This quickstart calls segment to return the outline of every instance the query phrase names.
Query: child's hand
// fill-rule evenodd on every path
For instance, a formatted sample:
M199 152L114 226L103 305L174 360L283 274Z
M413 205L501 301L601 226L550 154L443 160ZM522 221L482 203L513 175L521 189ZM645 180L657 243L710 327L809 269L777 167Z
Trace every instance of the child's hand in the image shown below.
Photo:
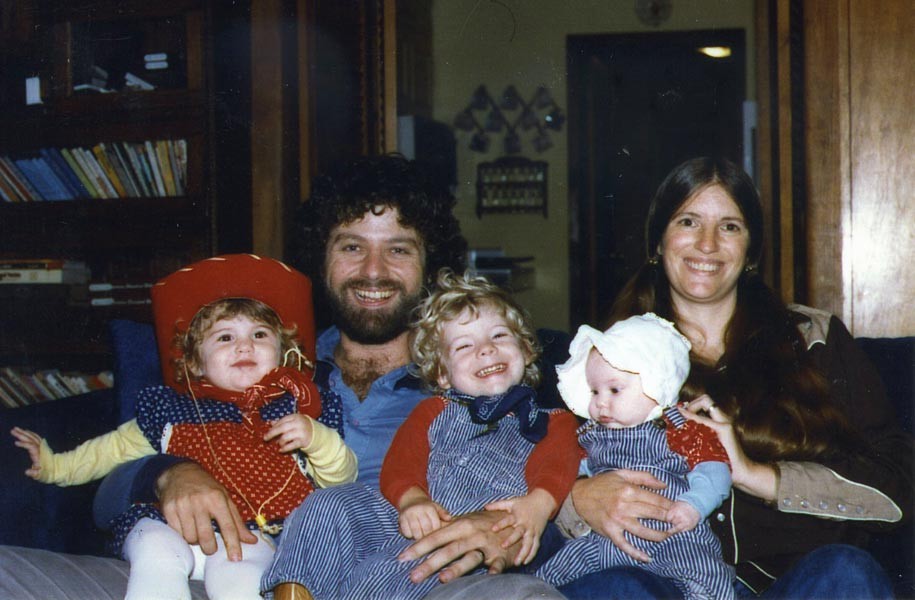
M676 501L673 505L667 512L664 520L672 524L671 533L677 533L694 529L699 523L701 516L697 509L685 501Z
M418 540L440 528L443 522L450 520L450 514L440 505L430 500L417 502L405 508L401 509L399 517L399 526L401 534L406 538Z
M510 513L493 526L493 531L497 532L508 527L513 527L515 531L503 542L502 547L507 548L520 540L522 541L521 549L516 557L514 566L530 563L536 555L539 549L540 539L550 515L556 509L556 503L552 495L540 488L536 488L527 495L489 503L485 506L485 510L501 510Z
M301 414L292 414L283 417L274 422L263 438L267 441L276 440L280 453L290 453L296 450L306 448L311 442L313 434L313 425L311 419Z
M40 450L43 439L37 434L31 431L15 427L11 431L12 436L16 439L15 446L23 448L27 451L32 462L32 466L24 472L26 475L34 479L38 479L40 472Z

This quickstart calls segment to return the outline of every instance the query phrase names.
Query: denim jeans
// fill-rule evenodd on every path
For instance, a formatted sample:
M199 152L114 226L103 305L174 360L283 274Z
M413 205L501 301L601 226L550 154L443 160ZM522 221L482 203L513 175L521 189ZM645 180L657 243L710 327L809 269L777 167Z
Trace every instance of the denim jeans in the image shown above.
M863 598L893 600L892 584L883 569L869 553L856 547L837 544L822 547L807 554L777 580L760 598L778 600L804 599L857 600ZM588 600L637 599L654 600L683 598L673 582L634 567L620 567L594 573L558 588L570 600ZM738 581L735 586L736 598L756 598L755 594Z

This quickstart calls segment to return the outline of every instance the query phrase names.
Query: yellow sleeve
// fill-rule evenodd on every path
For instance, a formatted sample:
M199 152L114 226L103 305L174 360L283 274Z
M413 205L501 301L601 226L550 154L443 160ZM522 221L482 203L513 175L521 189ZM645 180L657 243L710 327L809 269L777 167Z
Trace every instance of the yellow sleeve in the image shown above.
M337 431L322 424L312 419L313 431L312 440L308 447L301 449L306 454L308 463L307 471L318 487L327 487L355 481L358 471L357 458L350 448L346 446Z
M40 466L39 481L64 486L78 485L103 477L120 464L156 453L134 420L130 420L115 430L84 442L72 451L55 454L43 439L39 456Z

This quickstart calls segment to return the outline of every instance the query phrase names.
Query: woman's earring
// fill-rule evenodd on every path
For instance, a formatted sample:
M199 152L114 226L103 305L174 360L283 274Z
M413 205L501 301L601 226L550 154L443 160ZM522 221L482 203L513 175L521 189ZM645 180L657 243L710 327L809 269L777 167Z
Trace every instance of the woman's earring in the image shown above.
M648 259L648 264L655 266L659 264L659 257L658 255L654 255Z
M745 266L744 271L745 273L749 274L755 272L758 266L749 264Z

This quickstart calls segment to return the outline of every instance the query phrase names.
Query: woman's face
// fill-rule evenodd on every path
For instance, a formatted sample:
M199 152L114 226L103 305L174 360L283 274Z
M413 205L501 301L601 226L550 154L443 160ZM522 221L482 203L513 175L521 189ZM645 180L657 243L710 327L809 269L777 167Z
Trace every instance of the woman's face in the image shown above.
M665 271L670 282L673 303L681 307L691 304L710 304L735 301L737 281L746 266L749 234L743 215L735 202L720 185L711 185L701 190L685 202L673 215L664 233L659 249Z

